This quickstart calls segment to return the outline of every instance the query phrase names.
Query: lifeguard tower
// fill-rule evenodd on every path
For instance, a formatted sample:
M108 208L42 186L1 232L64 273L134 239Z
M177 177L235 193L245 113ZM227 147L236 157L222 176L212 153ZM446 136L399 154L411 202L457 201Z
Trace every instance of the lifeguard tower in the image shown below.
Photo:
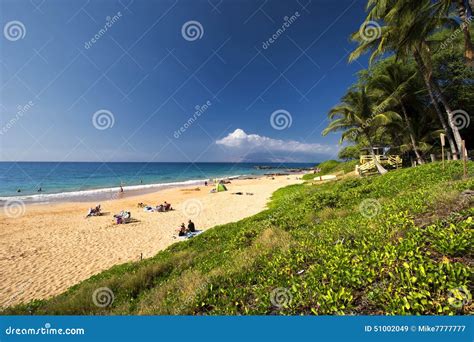
M374 159L375 158L381 166L387 169L399 169L402 165L402 158L398 155L389 155L388 153L391 147L385 146L378 146L373 148L373 155L370 148L365 148L361 149L360 164L357 169L360 176L379 172L378 171Z

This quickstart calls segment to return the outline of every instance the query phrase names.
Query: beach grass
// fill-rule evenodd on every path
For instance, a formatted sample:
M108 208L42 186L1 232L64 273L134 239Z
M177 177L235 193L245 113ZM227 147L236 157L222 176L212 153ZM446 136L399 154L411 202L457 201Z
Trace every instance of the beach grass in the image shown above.
M462 162L449 162L444 169L437 163L393 171L385 175L365 178L350 178L320 185L305 184L288 186L275 192L267 210L241 221L215 227L190 240L174 244L151 259L116 266L74 286L65 293L47 300L35 301L5 309L1 314L98 315L125 314L191 314L195 315L282 314L464 314L473 312L472 304L453 305L453 293L472 289L473 237L473 198L462 191L474 188L474 163L468 163L468 178L463 178ZM92 298L98 288L109 288L113 294L113 302L104 307L96 306Z
M318 176L321 176L331 174L344 174L349 173L355 171L355 166L360 163L358 160L354 160L345 162L342 162L334 160L329 160L321 163L316 166L321 170L318 174L311 173L305 174L303 177L304 180L311 180Z

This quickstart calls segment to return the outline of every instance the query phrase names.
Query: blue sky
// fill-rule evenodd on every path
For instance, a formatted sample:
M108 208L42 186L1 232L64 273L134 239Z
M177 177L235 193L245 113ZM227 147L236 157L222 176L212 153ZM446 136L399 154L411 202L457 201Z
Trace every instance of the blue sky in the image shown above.
M262 0L119 0L1 0L0 11L2 32L0 50L1 83L0 102L0 160L63 161L322 161L337 154L338 134L321 137L328 110L339 101L359 70L366 66L366 59L348 65L347 55L354 48L348 36L358 29L364 17L365 0Z

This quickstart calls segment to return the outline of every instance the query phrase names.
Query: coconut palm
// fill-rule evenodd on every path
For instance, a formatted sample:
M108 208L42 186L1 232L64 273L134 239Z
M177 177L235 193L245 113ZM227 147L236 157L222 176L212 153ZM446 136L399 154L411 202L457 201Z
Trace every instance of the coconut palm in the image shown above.
M372 19L384 20L385 25L381 26L379 33L375 38L367 39L362 29L353 35L353 39L359 42L359 46L350 56L349 61L354 60L367 51L372 51L370 62L388 52L396 52L398 58L407 60L413 56L422 75L433 106L437 112L440 121L445 131L453 154L461 150L461 136L455 123L451 107L433 76L429 38L440 26L446 24L446 20L436 15L437 11L430 0L420 0L416 1L406 0L387 0L381 1L369 0L369 6L373 6L369 9L366 25L373 24ZM447 115L447 123L441 110L438 106L438 99L444 108Z
M370 81L371 85L380 95L384 99L380 106L386 107L392 104L401 111L408 133L410 140L412 149L415 154L419 164L425 163L417 145L416 138L411 118L408 113L407 104L408 98L415 92L413 84L417 74L407 68L404 68L400 63L390 60L382 66L381 72L373 76Z
M474 46L471 39L470 28L471 20L469 17L469 9L472 11L471 5L474 0L471 0L471 4L467 0L443 0L438 3L438 7L441 15L449 15L452 7L453 9L453 6L456 10L460 20L459 29L463 32L464 40L464 54L467 64L474 67Z
M373 148L375 143L374 138L378 130L386 125L397 121L401 121L401 117L396 113L392 111L386 111L378 113L374 111L375 105L373 97L370 93L371 89L364 85L360 85L348 91L348 92L342 99L342 103L332 108L327 116L331 121L327 127L321 132L324 136L331 132L339 131L343 131L341 136L340 143L346 140L353 140L357 141L358 137L365 139L368 145L372 157L379 173L383 174L388 171L377 161Z

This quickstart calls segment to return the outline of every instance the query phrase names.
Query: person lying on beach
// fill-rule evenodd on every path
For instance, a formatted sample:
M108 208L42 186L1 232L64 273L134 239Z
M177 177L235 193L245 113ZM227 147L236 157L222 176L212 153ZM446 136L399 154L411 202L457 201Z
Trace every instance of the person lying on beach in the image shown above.
M101 207L99 203L95 208L90 208L88 214L87 213L86 217L95 216L100 216L101 214Z
M188 225L187 227L189 232L194 232L196 231L195 224L190 220L188 221Z
M118 214L114 215L114 217L116 220L116 224L122 224L127 223L129 222L131 217L131 213L127 211L122 211Z
M186 230L185 224L183 223L182 223L179 229L178 235L181 236L186 236L187 231Z

